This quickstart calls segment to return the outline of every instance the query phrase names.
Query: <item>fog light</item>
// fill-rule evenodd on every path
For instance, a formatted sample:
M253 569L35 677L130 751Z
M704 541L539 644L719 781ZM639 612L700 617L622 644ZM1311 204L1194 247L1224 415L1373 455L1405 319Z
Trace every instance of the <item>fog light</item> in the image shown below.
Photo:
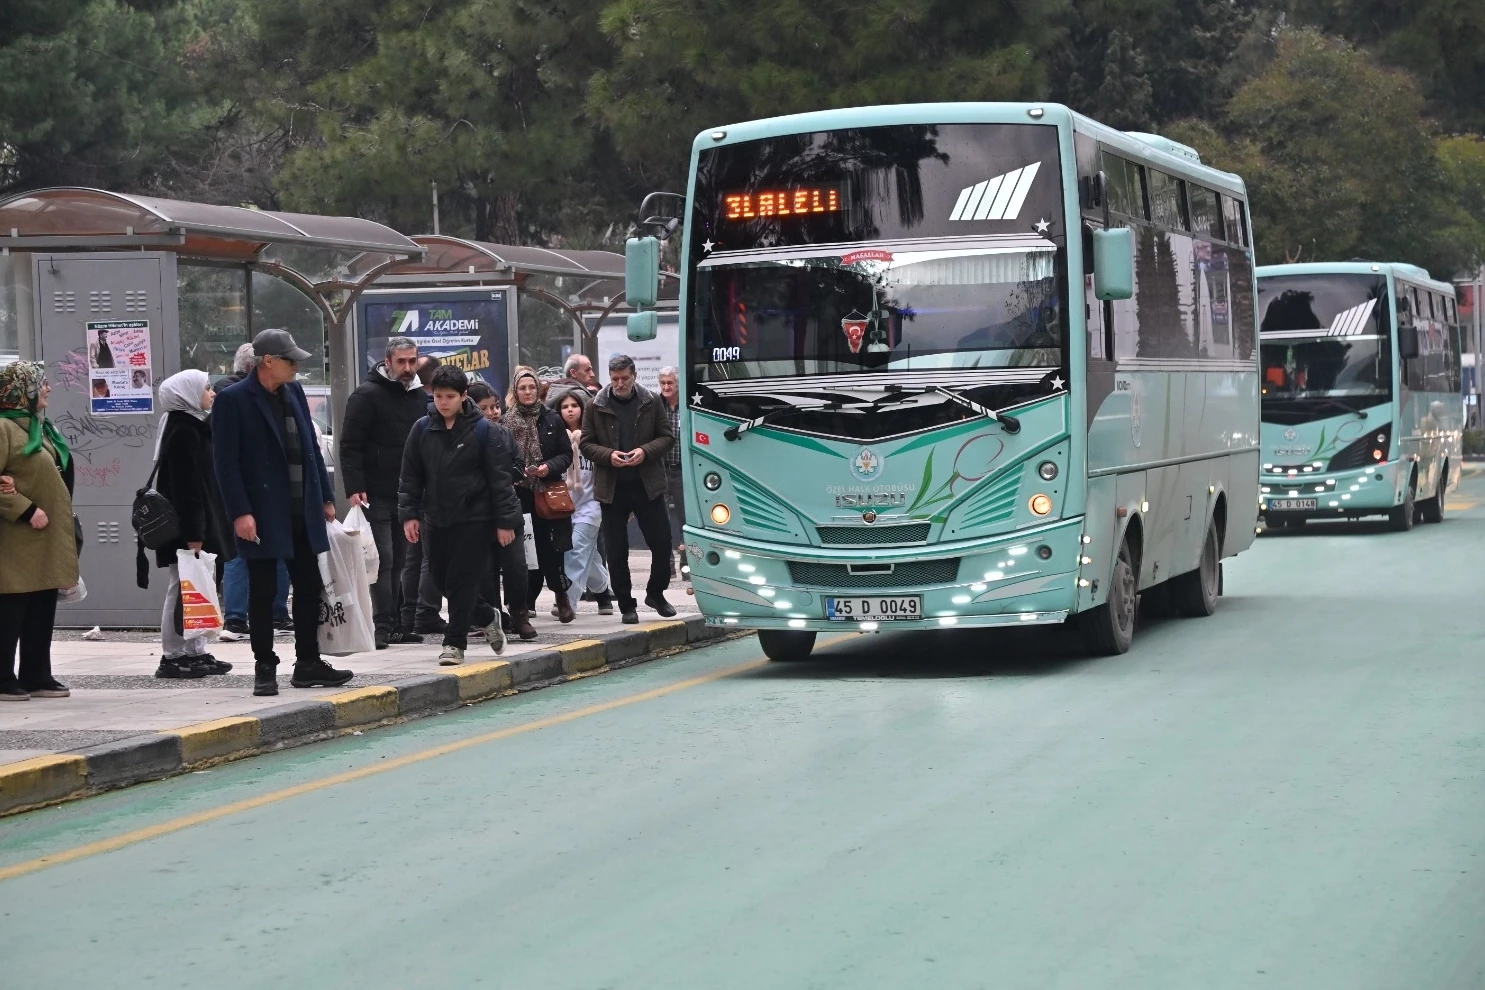
M706 557L707 563L713 566L719 565L721 558L715 551L712 551L707 553Z
M709 472L704 476L703 483L706 489L710 491L716 491L721 487L722 479L718 473L714 472Z
M1039 493L1033 496L1029 502L1029 507L1032 512L1039 516L1044 516L1050 514L1053 508L1052 500L1048 495Z
M1045 545L1040 545L1037 549L1037 556L1043 560L1049 560L1053 555L1052 547Z
M1038 468L1038 474L1043 480L1050 481L1055 479L1058 474L1058 467L1055 462L1045 461L1040 464Z
M710 516L713 522L718 525L725 525L730 521L731 515L730 509L724 504L718 503L711 508L710 512Z

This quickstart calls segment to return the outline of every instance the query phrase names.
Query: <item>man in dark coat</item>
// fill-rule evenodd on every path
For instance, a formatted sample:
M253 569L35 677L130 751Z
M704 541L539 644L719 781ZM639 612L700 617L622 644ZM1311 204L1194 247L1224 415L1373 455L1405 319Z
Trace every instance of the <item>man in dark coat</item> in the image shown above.
M402 580L408 549L397 512L398 484L405 444L412 427L426 413L427 395L417 374L418 352L416 341L396 335L387 341L384 362L378 364L347 400L340 450L339 465L347 498L353 506L362 506L370 523L380 559L378 575L372 589L376 649L385 649L389 642L414 644L423 640L410 627L400 630L398 620L401 612Z
M255 695L277 695L272 608L278 560L287 560L294 596L295 666L291 684L296 687L339 686L352 678L353 672L332 668L321 659L318 647L318 617L323 588L316 555L329 550L326 522L335 520L333 494L303 389L295 380L300 362L310 357L284 329L261 331L253 341L257 364L253 373L217 396L214 413L213 448L215 468L225 509L233 522L239 554L247 560L249 579L249 628L255 663Z
M670 581L670 532L665 500L667 485L663 457L675 442L663 400L637 384L634 359L620 353L609 361L610 384L601 390L585 412L580 446L582 455L594 465L594 493L602 508L602 530L606 545L611 582L626 625L639 622L628 563L628 519L634 516L653 559L644 603L665 618L677 614L663 595Z

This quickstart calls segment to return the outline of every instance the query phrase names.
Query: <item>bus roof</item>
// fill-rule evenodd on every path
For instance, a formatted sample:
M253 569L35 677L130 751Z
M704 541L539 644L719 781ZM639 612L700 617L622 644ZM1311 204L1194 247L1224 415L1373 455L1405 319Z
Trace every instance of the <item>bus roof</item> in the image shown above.
M1156 135L1133 135L1104 125L1056 103L1014 103L958 102L874 106L815 111L720 126L701 131L693 141L693 152L731 144L758 140L784 135L850 128L932 123L937 124L974 123L1033 123L1071 127L1118 149L1123 154L1146 161L1174 174L1187 177L1246 198L1246 189L1241 177L1191 160L1192 149Z
M1410 263L1355 261L1351 262L1322 262L1259 266L1255 272L1256 277L1296 275L1347 274L1387 274L1408 279L1451 297L1455 295L1455 288L1452 283L1442 282L1433 278L1427 270Z

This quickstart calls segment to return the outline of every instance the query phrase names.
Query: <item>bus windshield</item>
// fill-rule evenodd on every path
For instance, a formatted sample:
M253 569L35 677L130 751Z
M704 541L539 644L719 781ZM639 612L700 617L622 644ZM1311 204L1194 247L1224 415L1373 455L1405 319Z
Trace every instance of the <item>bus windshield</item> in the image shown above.
M1262 413L1264 421L1291 424L1329 417L1387 402L1391 395L1391 342L1386 280L1382 275L1324 274L1261 277L1258 281L1261 321Z
M880 250L854 247L823 254L752 254L737 259L715 258L698 268L695 292L695 323L702 345L698 363L702 380L848 374L855 371L906 370L934 368L1055 367L1062 365L1063 324L1057 247L1046 242L1015 247L967 245L948 249Z

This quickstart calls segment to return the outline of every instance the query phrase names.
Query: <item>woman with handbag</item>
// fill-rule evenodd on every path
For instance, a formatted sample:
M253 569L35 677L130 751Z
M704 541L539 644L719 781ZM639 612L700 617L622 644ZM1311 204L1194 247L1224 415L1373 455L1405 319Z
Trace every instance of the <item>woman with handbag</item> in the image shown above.
M572 547L564 554L564 569L571 586L594 594L600 615L613 615L614 609L607 568L598 551L601 511L593 491L593 466L580 453L581 428L584 414L591 399L590 393L582 385L555 383L545 402L561 416L572 446L573 460L565 479L574 507L572 518Z
M0 369L0 473L12 480L0 494L0 665L0 701L69 697L70 691L52 676L50 651L59 591L79 585L78 546L72 503L73 466L68 444L45 415L50 390L42 363L17 361ZM15 666L19 650L19 674Z
M518 480L516 488L524 512L530 514L539 569L530 574L529 615L533 615L543 579L555 595L559 621L569 623L576 617L568 596L568 582L563 567L563 554L572 546L571 501L566 495L562 479L572 460L570 440L560 417L540 401L540 383L533 368L519 365L515 370L507 400L507 413L504 420L526 465L523 478Z
M156 490L170 503L176 515L179 538L155 551L157 567L169 569L170 578L161 615L162 658L154 676L164 679L189 679L227 673L233 666L210 655L204 636L186 636L178 551L212 553L223 564L236 555L236 541L222 501L213 467L212 434L209 412L216 396L206 372L188 369L167 378L159 384L160 420L155 454L157 466Z

